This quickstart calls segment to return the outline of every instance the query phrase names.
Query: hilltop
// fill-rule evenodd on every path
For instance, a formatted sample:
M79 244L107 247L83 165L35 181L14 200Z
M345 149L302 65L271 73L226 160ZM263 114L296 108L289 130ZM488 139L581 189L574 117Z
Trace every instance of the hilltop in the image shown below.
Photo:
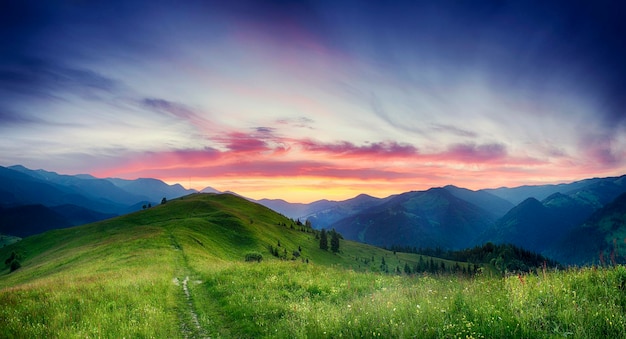
M33 312L46 304L46 312L24 324L6 329L5 335L38 334L67 337L79 334L118 333L132 336L147 334L159 337L176 337L182 325L185 335L199 335L193 315L203 311L187 305L186 294L195 287L188 284L190 276L195 281L211 272L226 270L244 262L247 256L260 254L264 265L296 269L370 271L392 270L416 266L421 261L433 261L429 257L405 253L396 253L356 242L341 240L339 254L319 249L318 231L308 228L265 207L230 194L193 194L145 210L87 225L55 230L29 237L0 249L0 256L6 264L0 272L0 303L9 306L0 312ZM446 260L434 259L435 267L459 267L468 272L470 265ZM35 324L46 324L39 332L33 332ZM20 262L16 271L8 262L13 260ZM87 322L98 320L98 332ZM132 329L135 322L143 324L144 328ZM273 248L279 256L272 255Z

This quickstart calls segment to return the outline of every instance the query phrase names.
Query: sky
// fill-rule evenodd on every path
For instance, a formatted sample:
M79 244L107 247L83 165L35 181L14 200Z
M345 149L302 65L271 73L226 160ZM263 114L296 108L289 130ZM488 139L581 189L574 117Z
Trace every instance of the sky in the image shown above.
M0 166L20 165L67 174L89 173L97 177L139 178L150 177L200 190L207 186L256 198L280 198L293 202L309 202L320 199L342 200L364 193L379 197L451 184L472 189L568 182L588 178L626 174L626 4L622 1L206 1L33 1L10 0L0 2Z

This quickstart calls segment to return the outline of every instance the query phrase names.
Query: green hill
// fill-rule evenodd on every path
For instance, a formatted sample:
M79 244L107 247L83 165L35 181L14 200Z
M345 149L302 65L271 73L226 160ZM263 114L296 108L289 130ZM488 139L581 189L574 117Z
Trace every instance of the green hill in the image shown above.
M0 258L6 261L0 272L0 302L3 306L0 316L9 322L0 329L0 337L24 336L49 337L103 336L108 337L192 337L218 333L225 334L223 328L233 327L234 334L251 333L250 323L241 320L237 312L225 313L224 304L204 301L223 299L217 293L219 285L208 289L206 284L223 284L210 279L224 276L254 274L264 275L275 270L274 274L284 275L286 271L304 271L304 277L326 275L330 272L339 272L343 275L364 271L394 270L414 267L422 261L430 261L430 257L388 251L360 243L341 240L339 253L320 250L316 232L262 206L232 195L194 194L146 210L88 225L52 231L26 238L15 244L0 248ZM334 281L331 277L324 285L306 285L305 290L310 296L331 294ZM247 255L259 253L263 256L262 264L243 262ZM435 267L453 267L453 261L433 259ZM12 272L12 261L19 261L19 268ZM276 249L279 257L272 255L269 248ZM463 269L469 270L469 265L460 263ZM258 276L244 281L257 281ZM286 283L277 276L278 282Z
M0 338L194 338L217 337L258 338L308 338L340 337L513 338L570 337L576 338L621 337L626 336L626 269L622 266L611 269L586 269L560 272L546 266L536 274L506 276L482 274L469 278L460 271L450 274L406 274L415 266L424 263L447 270L458 265L467 270L466 264L407 253L396 253L358 243L341 240L338 254L319 249L316 232L262 206L232 195L195 194L125 216L78 227L49 231L0 248L0 257L6 265L0 267ZM248 262L244 258L260 256L264 260Z

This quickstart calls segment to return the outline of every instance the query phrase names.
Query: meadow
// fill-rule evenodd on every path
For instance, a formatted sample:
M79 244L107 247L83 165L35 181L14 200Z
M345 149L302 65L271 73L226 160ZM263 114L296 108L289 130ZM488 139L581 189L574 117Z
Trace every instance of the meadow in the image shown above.
M0 271L0 338L200 338L205 337L272 338L337 337L458 338L626 338L626 268L622 266L540 271L522 276L513 275L504 277L487 271L472 277L460 274L387 274L377 269L379 258L385 257L388 265L402 267L403 263L417 261L417 255L391 252L361 244L342 241L342 251L337 254L319 250L314 234L286 226L288 219L257 206L228 197L189 198L109 221L34 236L0 249L0 259L14 252L21 254L22 267L11 273L7 267ZM290 251L302 248L302 258L282 260L268 253L267 245L279 242ZM264 258L261 262L244 262L245 253L260 252ZM364 258L374 258L366 266Z
M414 337L433 338L518 338L564 337L583 338L626 338L626 296L624 289L626 269L622 267L607 269L580 269L536 275L501 277L482 276L471 279L453 276L404 276L373 273L359 273L347 270L291 263L269 264L243 264L237 263L223 269L197 275L198 283L193 286L194 303L202 325L210 336L261 337L389 337L406 338Z

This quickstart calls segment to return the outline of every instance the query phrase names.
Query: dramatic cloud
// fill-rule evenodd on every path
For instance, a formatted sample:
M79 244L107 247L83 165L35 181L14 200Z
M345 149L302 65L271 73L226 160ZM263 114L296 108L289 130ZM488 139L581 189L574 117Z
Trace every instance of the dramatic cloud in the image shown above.
M50 60L26 57L21 59L16 63L8 63L0 66L0 95L24 95L42 99L65 94L79 95L87 99L97 98L104 94L110 93L118 88L117 82L89 69L84 69L67 67Z
M170 114L178 118L185 120L199 120L196 114L183 105L175 103L162 99L148 98L144 98L141 102L145 107L161 112L165 112Z
M474 188L562 182L597 176L617 175L626 173L626 59L624 3L599 4L580 1L470 2L400 2L396 3L335 1L327 2L187 2L130 0L122 3L12 1L0 10L0 165L18 164L65 173L91 173L98 176L154 177L200 189L208 185L254 197L285 198L306 201L322 198L346 198L361 193L383 195L449 184Z
M406 144L400 144L396 142L387 141L383 142L378 142L362 146L358 146L346 141L333 144L329 144L317 143L311 140L304 140L299 143L305 151L312 152L318 152L332 156L362 156L374 158L377 157L383 157L388 158L412 156L417 154L417 150L414 146Z
M447 152L445 152L445 156L451 159L456 159L463 162L487 162L495 160L499 160L507 156L507 151L505 146L501 144L487 144L483 145L467 144L457 144L450 146Z
M433 124L431 128L437 131L446 132L460 137L475 138L478 136L477 133L459 128L451 125L435 124Z

